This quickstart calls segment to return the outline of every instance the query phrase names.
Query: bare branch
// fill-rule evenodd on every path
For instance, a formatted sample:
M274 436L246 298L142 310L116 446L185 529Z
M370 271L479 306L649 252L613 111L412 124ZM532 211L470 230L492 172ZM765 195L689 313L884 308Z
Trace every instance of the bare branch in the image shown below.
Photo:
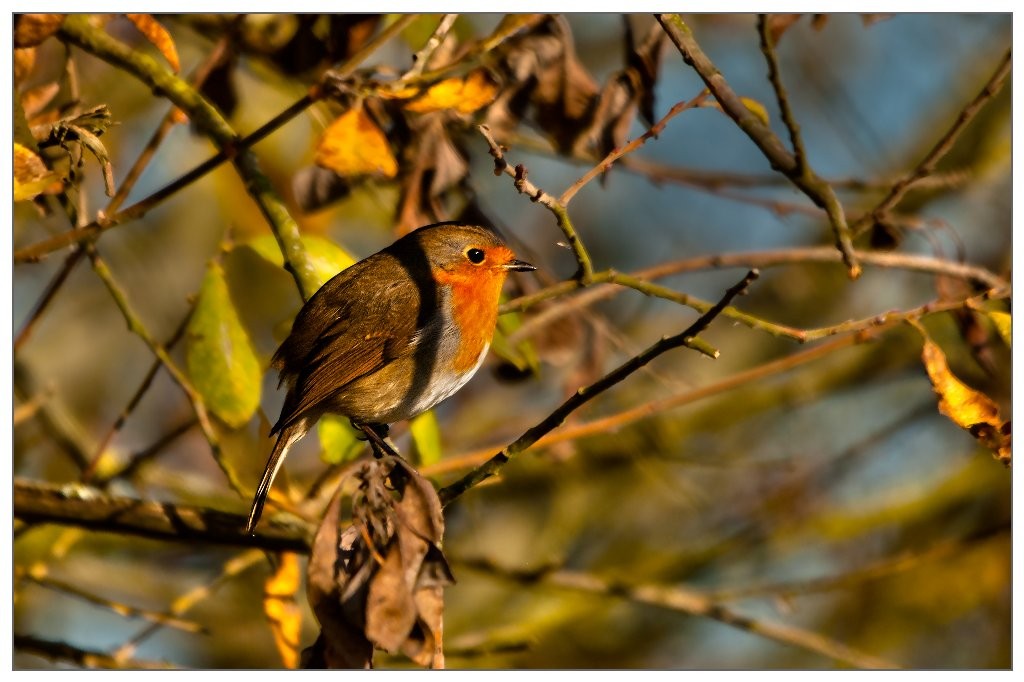
M538 583L615 598L621 598L699 617L708 618L735 628L863 669L894 669L899 667L884 659L865 653L819 633L785 624L755 619L732 610L696 591L685 587L650 584L636 584L602 578L588 573L567 570L517 571L502 567L486 559L460 560L468 567L527 585Z
M724 110L751 139L768 159L773 168L783 173L817 205L823 208L828 215L834 232L837 248L843 256L850 277L855 280L862 272L853 250L850 233L842 206L829 184L814 173L810 166L806 164L801 169L796 159L783 145L775 133L747 108L740 98L730 87L721 73L699 46L685 22L676 14L657 15L659 21L680 52L685 62L696 70Z
M717 303L684 331L673 336L663 338L639 354L633 357L589 386L581 388L539 423L529 429L515 441L501 450L490 459L457 481L440 490L439 494L442 504L446 505L474 486L494 475L515 455L529 448L543 436L563 423L568 416L581 406L628 377L633 373L667 351L688 345L728 306L732 299L744 292L758 276L757 271L750 271L742 280L728 290Z
M122 670L158 670L175 669L170 664L132 659L118 659L106 653L77 647L63 642L53 641L15 633L13 637L13 647L16 652L30 654L57 661L66 661L87 668Z

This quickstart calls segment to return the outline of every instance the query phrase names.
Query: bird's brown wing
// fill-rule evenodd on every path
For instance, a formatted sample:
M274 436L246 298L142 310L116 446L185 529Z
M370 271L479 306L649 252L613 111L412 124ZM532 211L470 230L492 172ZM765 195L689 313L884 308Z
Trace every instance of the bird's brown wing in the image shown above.
M331 279L310 301L297 318L289 337L275 355L275 362L290 387L281 415L272 433L287 427L328 399L338 390L358 378L377 371L395 359L415 350L411 342L417 327L417 315L408 312L418 310L420 295L415 284L401 267L385 259L376 263L374 271L377 277L367 278L364 269L354 266L348 277Z

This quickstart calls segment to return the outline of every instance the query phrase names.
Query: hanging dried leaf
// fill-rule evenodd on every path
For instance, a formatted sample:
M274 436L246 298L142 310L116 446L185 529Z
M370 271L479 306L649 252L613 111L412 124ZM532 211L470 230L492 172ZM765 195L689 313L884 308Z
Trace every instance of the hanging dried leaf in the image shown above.
M296 172L292 180L292 189L295 200L304 212L312 212L324 207L346 196L351 192L352 184L332 170L315 165L305 167Z
M66 14L22 14L14 16L14 47L21 48L34 47L56 33L64 21Z
M365 545L357 547L357 541L361 540L358 529L354 526L343 527L341 513L342 485L338 489L327 509L314 539L307 570L307 598L322 630L314 645L302 653L302 668L339 669L364 669L372 667L373 646L363 633L366 582L373 565L366 562Z
M321 285L355 262L354 258L346 251L332 241L317 235L303 234L300 239L306 251L314 272ZM265 234L248 241L243 245L250 248L267 261L279 267L284 267L284 260L279 246L274 236L270 234Z
M229 292L223 268L219 262L213 261L208 267L186 334L186 363L189 376L210 410L223 422L233 428L240 428L248 422L259 406L261 386L261 367L248 332L242 324Z
M443 588L453 580L439 545L444 531L440 503L433 486L399 458L387 457L366 462L354 473L359 485L352 498L352 525L341 531L341 487L330 505L314 541L307 580L309 601L322 627L321 636L305 658L310 664L328 667L371 667L373 646L392 652L401 651L422 666L441 667Z
M654 112L655 104L654 93L664 48L667 44L668 35L654 18L646 15L624 15L627 61L627 65L638 77L637 88L639 92L638 105L639 112L648 127L653 126L656 121ZM643 41L637 44L635 33L647 27Z
M460 185L468 175L468 162L449 135L444 124L447 116L443 111L417 117L410 123L411 141L405 147L404 168L408 169L402 178L402 189L399 203L396 229L399 234L404 234L422 225L449 219L441 199L449 190Z
M301 628L301 610L297 602L297 595L301 585L301 572L298 554L285 552L278 555L278 564L274 572L265 583L263 600L264 612L270 625L276 647L286 668L291 669L297 668L299 663L299 643Z
M1010 436L1010 423L1001 421L997 405L987 396L965 385L950 371L944 354L940 347L929 338L922 327L917 327L924 337L922 360L935 391L939 396L939 411L992 450L996 458L1008 466L1011 461Z
M332 170L343 176L364 175L376 175L386 178L394 178L399 167L385 135L369 116L362 104L357 104L333 122L325 131L319 143L316 155L316 164Z
M180 63L176 47L170 34L151 14L126 14L127 19L132 22L135 26L161 53L170 65L175 73L180 72Z
M601 159L610 152L625 143L634 115L639 97L639 78L633 70L627 69L610 78L602 90L589 126L578 136L574 146L574 153L581 155L590 155Z
M463 114L471 114L494 100L498 91L498 86L487 70L481 68L474 70L463 78L446 79L428 88L426 92L409 102L405 107L409 112L422 113L443 110L453 110Z
M13 189L15 201L21 201L30 200L43 193L50 193L59 192L61 188L60 176L48 169L40 157L28 148L18 143L14 143L13 156Z

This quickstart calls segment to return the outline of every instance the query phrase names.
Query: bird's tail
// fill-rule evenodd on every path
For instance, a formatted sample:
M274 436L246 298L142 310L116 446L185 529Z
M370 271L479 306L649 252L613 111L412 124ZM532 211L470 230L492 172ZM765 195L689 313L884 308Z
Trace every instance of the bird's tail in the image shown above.
M267 462L253 501L246 528L247 535L253 533L259 521L272 484L289 450L294 443L306 433L305 420L301 420L285 428L280 432Z

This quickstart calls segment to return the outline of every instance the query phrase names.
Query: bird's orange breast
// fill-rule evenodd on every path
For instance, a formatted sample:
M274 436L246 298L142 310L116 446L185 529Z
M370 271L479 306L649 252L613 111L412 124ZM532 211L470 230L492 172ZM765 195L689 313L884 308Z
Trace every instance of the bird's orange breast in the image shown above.
M478 366L481 354L492 338L496 323L498 303L505 276L504 271L491 269L463 267L451 270L444 270L434 273L439 285L448 287L452 319L459 331L459 347L452 361L452 369L457 372L470 372Z

